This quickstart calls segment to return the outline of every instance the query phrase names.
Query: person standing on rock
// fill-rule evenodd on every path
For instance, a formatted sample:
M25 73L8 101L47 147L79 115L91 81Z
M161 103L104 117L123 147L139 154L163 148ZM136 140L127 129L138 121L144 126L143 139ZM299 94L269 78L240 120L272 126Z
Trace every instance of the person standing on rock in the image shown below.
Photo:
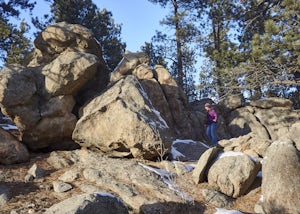
M205 108L207 112L207 122L206 134L207 136L214 146L217 144L218 140L218 138L216 132L218 116L215 110L213 109L212 108L210 103L206 103L205 106Z

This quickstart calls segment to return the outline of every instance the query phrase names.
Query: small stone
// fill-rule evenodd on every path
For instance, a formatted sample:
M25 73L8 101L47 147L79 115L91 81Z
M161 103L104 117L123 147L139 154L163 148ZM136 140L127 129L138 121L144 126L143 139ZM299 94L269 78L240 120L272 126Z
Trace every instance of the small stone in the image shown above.
M58 180L53 182L53 187L54 191L60 193L69 191L71 188L72 190L72 186L69 184Z
M24 179L25 183L26 183L30 182L34 180L34 176L30 174L27 174Z

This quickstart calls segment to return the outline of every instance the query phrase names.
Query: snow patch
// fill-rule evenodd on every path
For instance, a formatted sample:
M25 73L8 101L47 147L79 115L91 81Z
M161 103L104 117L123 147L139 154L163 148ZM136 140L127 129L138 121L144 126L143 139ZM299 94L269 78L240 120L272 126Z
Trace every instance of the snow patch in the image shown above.
M262 178L262 171L259 171L256 177Z
M226 157L241 156L245 155L249 157L247 158L250 158L253 162L257 162L257 159L253 156L246 154L242 152L228 151L226 152L224 152L219 154L217 159L220 159Z
M229 152L224 152L219 154L218 156L218 160L219 159L226 157L241 156L245 155L245 154L241 152L227 151Z
M178 144L196 144L200 143L203 146L209 149L210 147L205 144L201 142L197 142L189 139L181 140L183 139L175 139L177 140L173 141L171 148L171 154L173 158L174 159L178 159L180 157L185 157L185 155L184 155L176 149L175 145Z
M216 210L215 214L244 214L242 212L235 210L228 210L221 208L216 208Z
M0 124L0 127L5 130L18 130L18 129L15 125L5 124Z
M109 193L103 192L95 192L96 195L99 195L104 197L108 197L117 198L117 197Z
M174 147L173 146L172 144L171 150L171 154L173 159L178 159L180 157L185 157L185 155L184 155L180 152Z
M261 195L259 201L262 202L264 201L264 197L265 196Z
M175 192L182 198L186 201L192 203L195 201L185 193L180 190L175 183L175 180L176 178L174 174L169 172L165 170L160 169L152 167L149 166L141 163L137 163L144 168L149 170L155 173L161 177L163 181L163 182L167 184L168 188Z
M150 121L149 124L154 127L156 127L158 126L159 128L164 129L169 128L169 127L166 122L161 116L161 113L157 110L153 108L151 108L149 109L156 115L159 120L159 122L157 121L153 121L149 119L149 118L144 115L140 115L147 121ZM142 95L149 103L152 107L154 106L153 105L147 94L144 90L141 84L139 83L138 82L139 86L138 89Z

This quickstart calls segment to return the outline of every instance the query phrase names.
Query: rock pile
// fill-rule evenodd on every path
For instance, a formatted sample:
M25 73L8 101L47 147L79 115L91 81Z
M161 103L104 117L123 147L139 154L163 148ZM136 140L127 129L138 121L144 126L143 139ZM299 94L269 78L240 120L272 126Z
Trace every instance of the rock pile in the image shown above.
M134 53L126 52L120 63L111 75L109 84L109 74L101 54L101 48L89 30L79 25L73 25L62 22L47 27L34 41L35 47L26 67L15 65L8 65L1 71L0 106L4 114L14 121L20 132L22 142L31 149L40 149L44 148L57 149L65 149L76 148L75 140L80 146L93 147L116 156L130 156L150 159L158 156L157 151L158 144L164 144L166 148L169 148L173 138L180 136L190 136L194 134L186 97L167 70L158 65L153 71L146 63L150 60L142 53ZM173 130L178 130L175 134Z

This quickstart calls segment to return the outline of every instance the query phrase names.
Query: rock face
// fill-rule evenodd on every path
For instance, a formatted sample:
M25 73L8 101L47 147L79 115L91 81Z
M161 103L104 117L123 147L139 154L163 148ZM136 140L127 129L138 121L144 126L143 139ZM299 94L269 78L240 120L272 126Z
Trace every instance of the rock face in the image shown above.
M149 159L157 157L158 149L162 143L168 149L172 141L172 132L157 110L153 107L147 95L135 77L130 75L125 78L120 80L105 92L101 95L94 99L87 105L83 108L83 115L78 122L73 133L73 139L82 146L89 147L95 147L109 154L110 152L114 156L131 156Z
M17 140L9 133L0 128L0 164L8 164L6 165L22 162L29 160L29 154L27 148L21 143Z
M57 149L68 149L77 147L71 137L77 121L75 107L79 103L83 103L86 98L76 96L79 94L84 95L92 89L85 85L92 85L94 76L98 81L96 91L100 91L105 87L108 82L108 72L105 68L101 53L101 48L89 30L79 25L71 25L63 22L49 26L36 38L34 51L29 59L28 66L24 67L15 65L10 65L4 68L0 74L1 78L0 91L0 105L2 112L14 122L20 131L22 142L32 149L48 148Z
M300 207L299 201L300 199L300 152L294 147L292 143L286 142L274 142L269 148L264 159L262 167L263 180L262 181L262 187L263 203L262 201L263 210L267 213L299 213Z

